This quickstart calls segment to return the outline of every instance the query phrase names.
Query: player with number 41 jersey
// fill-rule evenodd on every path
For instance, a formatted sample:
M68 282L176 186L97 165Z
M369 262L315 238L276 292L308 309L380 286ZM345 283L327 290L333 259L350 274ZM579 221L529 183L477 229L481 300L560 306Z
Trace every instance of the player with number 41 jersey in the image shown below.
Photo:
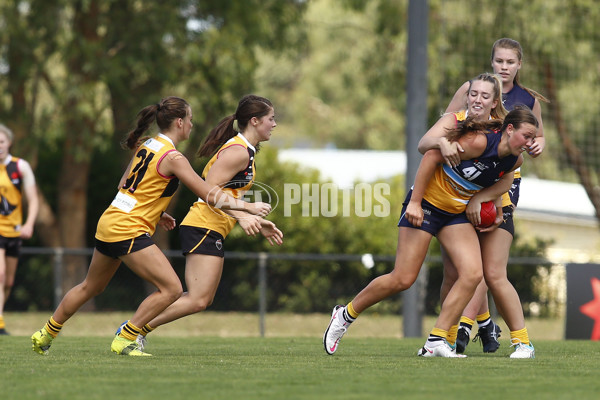
M472 196L483 188L490 186L501 178L505 172L511 170L519 156L511 155L498 159L498 145L503 135L499 132L491 132L486 135L487 143L485 151L476 159L464 160L458 165L452 168L445 164L437 168L425 191L423 198L439 209L455 214L463 212Z

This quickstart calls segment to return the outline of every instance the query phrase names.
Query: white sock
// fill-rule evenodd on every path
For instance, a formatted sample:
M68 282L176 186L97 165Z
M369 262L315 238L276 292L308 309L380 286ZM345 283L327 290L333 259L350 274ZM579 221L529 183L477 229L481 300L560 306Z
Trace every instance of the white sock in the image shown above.
M478 325L479 328L484 327L488 325L491 321L491 318L489 318L484 321L477 321Z
M445 340L442 338L438 336L432 336L430 335L427 340L425 345L430 348L436 347L444 344Z
M341 311L341 316L346 323L350 324L355 321L355 318L352 318L347 311L347 307L344 307L342 313Z

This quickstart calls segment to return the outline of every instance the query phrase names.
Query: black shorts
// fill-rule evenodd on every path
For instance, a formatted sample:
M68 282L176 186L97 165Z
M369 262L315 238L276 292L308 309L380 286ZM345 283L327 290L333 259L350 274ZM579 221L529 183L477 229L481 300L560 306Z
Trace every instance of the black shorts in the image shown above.
M511 185L511 189L508 191L509 197L513 205L516 207L519 200L520 192L520 188L521 178L516 178Z
M410 199L412 194L412 190L410 190L404 201L400 219L398 223L398 227L409 227L425 231L434 236L444 227L449 225L466 223L470 223L466 216L465 212L455 214L444 211L434 206L425 200L422 200L421 204L424 214L424 218L421 227L414 227L405 217L406 208Z
M149 234L145 233L135 238L125 240L117 242L106 242L96 239L96 243L95 248L101 253L107 256L118 259L120 257L143 249L155 244Z
M212 255L224 258L224 239L221 234L213 230L191 226L181 225L179 228L180 241L183 255L192 254L197 254Z
M0 248L6 249L5 255L9 257L14 257L18 258L20 254L20 250L22 243L22 239L19 237L5 237L0 235Z
M513 237L514 235L514 230L513 211L514 211L513 207L509 205L510 206L507 206L503 207L503 222L499 225L498 229L503 229L510 233Z

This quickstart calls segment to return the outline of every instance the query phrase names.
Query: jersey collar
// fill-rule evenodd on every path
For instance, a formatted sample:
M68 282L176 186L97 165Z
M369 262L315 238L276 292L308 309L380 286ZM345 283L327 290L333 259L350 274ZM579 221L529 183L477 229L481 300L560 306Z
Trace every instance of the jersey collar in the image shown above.
M169 142L175 147L174 142L167 136L161 133L157 133L159 134L156 136L163 138L163 139L168 141Z
M254 146L248 141L242 133L238 133L237 136L238 136L246 143L248 147L252 149L252 151L256 152L256 150Z

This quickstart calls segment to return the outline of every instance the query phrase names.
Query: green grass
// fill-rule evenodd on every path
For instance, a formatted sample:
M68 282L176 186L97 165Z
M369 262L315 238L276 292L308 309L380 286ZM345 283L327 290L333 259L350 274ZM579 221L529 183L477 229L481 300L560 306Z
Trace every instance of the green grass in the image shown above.
M223 337L260 337L259 318L256 313L220 312L208 311L177 320L162 327L157 331L161 336L178 337L202 336ZM320 337L329 321L330 314L300 314L268 313L265 322L265 337ZM127 312L79 312L69 320L61 332L61 336L96 336L107 337L114 333L119 324L130 317L133 311ZM385 315L367 310L352 326L351 336L355 338L402 338L402 318L397 315ZM48 312L30 312L22 313L8 312L3 314L10 333L17 336L30 336L33 331L40 329L52 313ZM548 319L533 318L526 321L529 334L534 342L541 340L561 340L564 336L564 322L562 318ZM435 324L436 316L425 316L422 326L422 334L426 335ZM501 340L509 338L507 325L500 319L496 319L503 332Z
M532 360L512 360L508 358L511 350L506 339L501 339L502 345L496 354L483 354L478 344L472 343L467 349L468 359L424 359L416 356L417 349L422 346L424 339L353 337L351 330L344 338L337 353L329 357L323 350L320 335L290 337L248 337L182 336L153 333L147 350L155 355L151 358L120 357L109 351L111 336L75 336L66 331L53 344L47 357L32 352L29 335L0 336L0 399L8 399L149 399L379 399L463 399L474 396L483 399L598 399L600 392L600 342L541 340L535 342L537 357ZM327 323L328 316L320 316L323 324Z

